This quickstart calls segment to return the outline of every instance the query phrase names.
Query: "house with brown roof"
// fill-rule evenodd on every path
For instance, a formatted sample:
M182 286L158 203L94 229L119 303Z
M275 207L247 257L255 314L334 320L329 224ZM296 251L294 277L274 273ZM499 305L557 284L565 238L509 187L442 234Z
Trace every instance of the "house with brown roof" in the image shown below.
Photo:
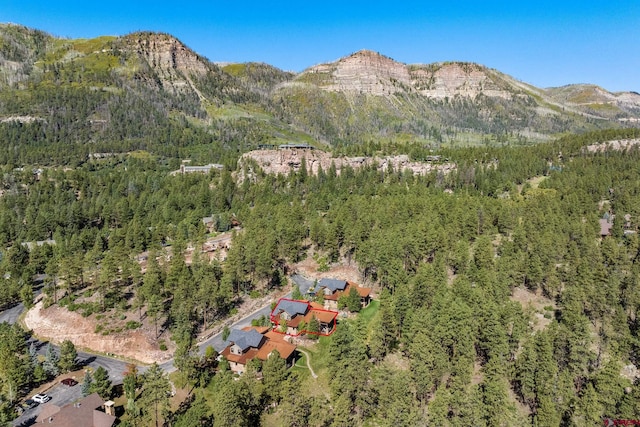
M367 307L371 300L371 289L369 288L362 287L352 282L338 279L324 278L318 282L318 292L323 292L324 302L324 308L330 310L338 310L338 299L343 296L349 296L351 289L355 289L358 293L360 297L361 308Z
M272 311L270 317L272 322L276 327L276 331L280 328L280 332L292 336L298 336L304 334L330 335L335 329L338 312L326 309L320 304L303 300L294 300L285 298L281 298ZM314 320L318 322L318 330L313 332L307 328Z
M44 404L42 410L36 419L36 424L45 424L49 426L78 427L112 427L116 421L113 411L113 402L109 401L105 402L96 392L78 401L61 407L51 403Z
M296 353L296 346L286 341L282 335L272 331L267 327L246 327L241 330L233 329L230 333L225 342L225 347L220 354L229 362L230 368L233 372L240 374L246 370L246 366L249 361L255 358L265 362L271 354L276 350L280 357L286 361L287 366L292 366L295 361Z
M615 215L608 212L606 212L600 220L599 218L600 234L601 237L605 237L610 235L614 224ZM625 235L633 234L637 231L633 229L631 221L631 214L624 214L623 231L624 236Z

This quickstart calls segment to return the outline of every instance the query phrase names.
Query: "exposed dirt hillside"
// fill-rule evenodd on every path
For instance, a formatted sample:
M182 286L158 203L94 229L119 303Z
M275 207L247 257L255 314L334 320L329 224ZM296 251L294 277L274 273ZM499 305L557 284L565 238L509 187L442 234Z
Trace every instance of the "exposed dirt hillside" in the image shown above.
M123 357L137 360L144 363L160 362L169 359L174 351L173 344L169 339L164 339L169 350L165 351L159 350L158 343L153 337L155 328L150 324L145 324L142 328L134 330L126 330L110 333L106 335L101 332L96 332L96 325L111 323L111 319L97 320L95 315L84 318L81 314L69 311L65 308L54 305L44 309L41 300L35 307L28 311L24 319L25 325L34 331L37 336L49 339L53 342L58 344L67 339L73 342L76 346L92 350L96 352L116 354ZM127 319L122 320L118 319L112 322L125 324ZM138 320L135 315L133 320Z

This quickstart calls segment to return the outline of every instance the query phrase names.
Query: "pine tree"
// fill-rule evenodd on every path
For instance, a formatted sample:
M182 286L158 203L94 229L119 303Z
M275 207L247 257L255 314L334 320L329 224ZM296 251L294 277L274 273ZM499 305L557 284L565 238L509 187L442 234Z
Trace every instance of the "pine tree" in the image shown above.
M101 398L106 399L111 398L112 388L112 384L108 374L107 370L100 366L96 370L93 375L93 380L90 387L90 393L96 392Z
M160 416L165 417L168 410L169 402L168 396L171 390L170 384L165 374L155 362L144 374L142 380L142 393L140 399L140 404L147 416L154 421L156 427L160 426Z
M295 300L302 300L303 298L298 285L294 285L292 293L292 299Z
M163 310L162 299L159 294L154 294L149 297L147 307L147 313L153 321L155 330L155 337L158 338L158 322Z
M77 351L73 343L69 340L64 340L60 347L60 359L58 362L58 366L62 372L69 372L74 370L76 366Z
M84 396L88 396L91 392L93 382L93 378L89 370L86 370L81 389L83 397Z
M45 355L45 359L43 363L43 367L47 375L54 377L58 375L59 371L58 364L59 358L57 353L51 344L52 343L48 343Z
M263 379L265 390L272 402L279 402L282 396L283 385L289 374L285 360L281 358L277 350L272 351L262 367Z
M314 314L310 320L308 325L306 325L306 329L308 333L307 337L313 340L317 340L319 337L320 328L320 324L318 320Z

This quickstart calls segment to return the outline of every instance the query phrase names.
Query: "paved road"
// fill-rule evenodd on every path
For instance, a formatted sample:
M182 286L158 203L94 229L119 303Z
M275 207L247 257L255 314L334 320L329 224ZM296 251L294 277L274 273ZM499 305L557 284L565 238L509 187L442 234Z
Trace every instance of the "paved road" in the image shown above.
M122 384L124 373L127 369L128 363L118 359L79 351L76 359L78 368L90 367L95 371L99 366L105 369L109 372L109 376L113 385ZM27 344L29 347L33 341L36 345L38 354L42 355L46 355L47 343L39 341L35 339L30 339ZM59 354L59 347L52 344L52 346Z
M12 324L16 323L19 316L24 310L24 306L21 302L15 306L11 308L4 311L0 312L0 323L5 322Z
M271 304L268 304L230 325L229 326L230 329L240 329L246 326L250 326L253 319L257 319L264 315L268 318L271 312ZM215 350L219 352L224 349L224 342L222 339L222 333L218 333L200 344L199 347L199 354L203 355L205 352L207 347L212 346ZM301 293L305 294L313 284L314 282L298 274L295 274L290 277L294 283L298 285ZM288 293L283 298L290 298L292 294Z
M64 385L59 383L45 392L51 397L51 400L44 404L40 404L34 408L28 409L20 416L12 421L13 426L27 425L31 425L35 420L45 406L50 404L54 404L61 407L82 398L82 388L80 384L70 387ZM81 377L76 379L81 382Z
M118 384L122 382L123 374L126 370L128 363L117 359L78 351L78 363L82 366L89 366L95 370L100 366L108 371L113 384ZM52 398L51 403L61 406L71 402L81 397L80 386L68 387L61 385L55 385L48 393ZM229 328L240 328L251 325L251 321L264 315L268 317L271 311L271 303L259 309L230 325ZM198 354L204 355L207 347L211 346L218 352L225 348L221 332L199 344ZM21 303L17 306L0 313L0 322L5 321L15 323L19 315L25 309ZM290 279L297 285L303 295L307 292L314 282L298 274L293 274ZM14 425L19 425L23 421L35 418L41 409L42 404L29 410L14 421ZM167 372L171 372L175 370L173 359L160 365L161 368ZM45 343L33 340L37 343L39 353L44 354L46 347ZM290 298L292 293L288 293L284 298ZM145 367L139 367L140 372L144 372Z

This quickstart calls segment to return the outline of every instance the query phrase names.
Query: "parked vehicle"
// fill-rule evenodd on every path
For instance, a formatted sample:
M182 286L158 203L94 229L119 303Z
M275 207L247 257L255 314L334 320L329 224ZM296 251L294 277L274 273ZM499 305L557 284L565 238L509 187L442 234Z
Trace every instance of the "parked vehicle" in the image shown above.
M66 378L61 381L62 385L63 384L70 387L77 385L78 383L75 379L71 378Z
M34 407L38 406L39 403L35 401L32 399L27 399L22 405L23 408L26 409L34 408Z
M42 393L43 394L37 394L32 397L32 401L33 400L38 403L45 403L51 399L51 397L46 394Z

